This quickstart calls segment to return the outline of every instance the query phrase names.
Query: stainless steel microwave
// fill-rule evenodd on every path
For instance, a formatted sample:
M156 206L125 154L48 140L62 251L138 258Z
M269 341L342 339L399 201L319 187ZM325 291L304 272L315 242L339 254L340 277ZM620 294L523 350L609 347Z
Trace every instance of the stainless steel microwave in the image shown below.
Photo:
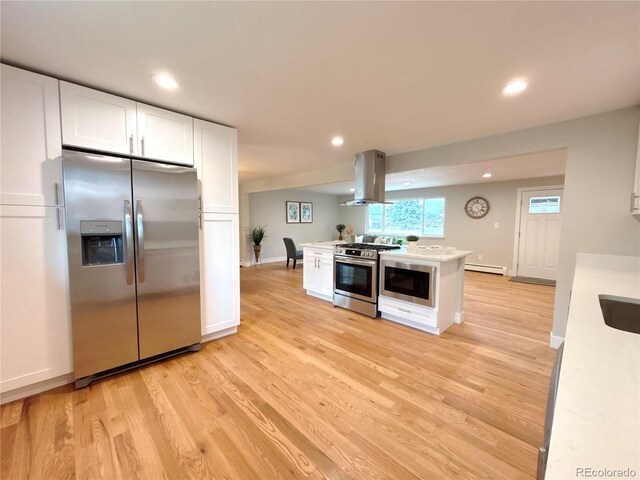
M380 267L380 295L386 296L430 307L433 307L435 303L435 278L436 266L431 266L414 264L388 259L382 259Z

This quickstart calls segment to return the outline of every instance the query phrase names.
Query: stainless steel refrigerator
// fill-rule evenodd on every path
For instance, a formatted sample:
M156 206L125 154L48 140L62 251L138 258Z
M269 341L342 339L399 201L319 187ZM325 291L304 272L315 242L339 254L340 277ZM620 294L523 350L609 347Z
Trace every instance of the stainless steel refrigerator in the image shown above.
M199 268L199 219L196 171L190 168L95 154L65 151L63 155L63 167L73 338L74 373L77 387L82 387L104 374L124 366L136 366L163 354L185 348L197 351L201 338Z

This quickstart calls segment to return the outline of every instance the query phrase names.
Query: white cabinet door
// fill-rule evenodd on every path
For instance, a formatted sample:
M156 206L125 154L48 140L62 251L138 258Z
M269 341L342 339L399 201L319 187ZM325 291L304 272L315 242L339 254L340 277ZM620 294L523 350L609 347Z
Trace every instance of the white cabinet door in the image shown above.
M333 269L334 267L332 259L323 257L319 261L319 272L321 289L321 293L326 294L324 295L332 296L334 291L333 280L334 282L334 273Z
M9 66L1 65L1 133L0 204L54 206L62 203L61 139L58 87L58 80Z
M318 259L314 257L307 258L305 251L305 257L303 261L303 288L308 291L319 292L321 291L321 278L319 274Z
M637 153L635 177L634 190L632 198L631 213L635 215L640 215L640 128L639 128Z
M202 220L202 228L200 238L200 261L202 334L206 335L239 325L240 321L239 258L239 227L238 214L214 214L204 213Z
M137 155L136 108L136 102L120 97L66 82L60 80L60 93L62 124L62 144L116 153Z
M1 265L0 304L1 308L0 373L0 390L4 392L69 373L72 369L70 341L71 337L66 246L64 229L58 222L58 215L63 218L63 210L55 207L23 206L1 206L0 211Z
M202 208L204 212L221 213L238 213L238 176L237 153L237 130L227 127L196 119L194 119L194 159L200 181L202 201Z
M137 102L137 115L138 147L139 155L146 158L161 160L182 165L193 166L193 118L188 116L143 104Z

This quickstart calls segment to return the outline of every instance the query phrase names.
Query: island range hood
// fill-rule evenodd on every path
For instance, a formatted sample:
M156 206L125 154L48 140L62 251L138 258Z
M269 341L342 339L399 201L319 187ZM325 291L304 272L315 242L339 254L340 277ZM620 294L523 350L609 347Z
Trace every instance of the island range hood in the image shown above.
M386 158L385 153L377 150L368 150L368 151L357 153L355 161L355 190L354 199L340 204L342 206L363 206L371 204L376 204L385 203L385 180Z

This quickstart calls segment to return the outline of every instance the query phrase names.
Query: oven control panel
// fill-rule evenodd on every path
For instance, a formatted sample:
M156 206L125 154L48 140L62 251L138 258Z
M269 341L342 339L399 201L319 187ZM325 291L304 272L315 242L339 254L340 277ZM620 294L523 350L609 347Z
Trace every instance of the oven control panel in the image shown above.
M350 248L336 248L335 251L336 254L357 257L376 258L378 253L374 250L348 249Z

